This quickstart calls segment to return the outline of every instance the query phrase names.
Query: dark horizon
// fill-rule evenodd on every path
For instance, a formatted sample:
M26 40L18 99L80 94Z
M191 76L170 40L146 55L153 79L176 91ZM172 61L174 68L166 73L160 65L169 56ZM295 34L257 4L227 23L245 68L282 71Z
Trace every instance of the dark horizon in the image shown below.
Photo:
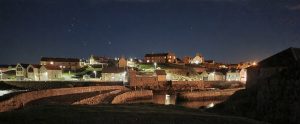
M212 59L218 62L229 63L236 63L253 60L258 61L290 47L300 47L300 5L300 1L294 0L281 1L255 0L175 0L133 0L55 0L48 1L31 0L0 0L0 55L1 59L0 64L33 63L39 63L40 57L65 57L88 58L91 54L102 56L117 57L122 56L143 58L144 54L153 52L156 53L172 51L180 58L184 56L194 56L199 52L207 59Z

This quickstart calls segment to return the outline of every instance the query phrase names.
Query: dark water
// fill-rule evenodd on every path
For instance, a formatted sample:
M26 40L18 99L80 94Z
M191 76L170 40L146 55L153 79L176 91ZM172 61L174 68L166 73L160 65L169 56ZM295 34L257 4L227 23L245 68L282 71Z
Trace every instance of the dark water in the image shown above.
M179 101L178 102L177 97L176 95L160 94L158 95L154 95L152 101L153 103L157 104L172 105L176 105L183 106L189 108L193 108L208 107L212 107L213 105L222 102L219 100L213 100L197 101Z
M214 100L196 101L177 101L177 97L176 95L160 94L154 94L153 98L152 99L144 100L140 100L129 102L132 103L151 103L163 105L176 105L183 106L189 108L194 108L196 109L204 107L205 108L213 107L216 104L222 102L222 100Z

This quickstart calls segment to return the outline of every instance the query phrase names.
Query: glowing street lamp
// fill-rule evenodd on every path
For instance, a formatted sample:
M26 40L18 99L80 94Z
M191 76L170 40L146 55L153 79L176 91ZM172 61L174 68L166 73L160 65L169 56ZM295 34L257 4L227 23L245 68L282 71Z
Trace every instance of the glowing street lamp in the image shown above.
M251 64L254 66L258 65L257 64L255 61Z
M0 78L1 76L0 80L2 80L2 76L3 74L1 69L0 71Z
M97 76L97 72L95 71L93 71L95 75L95 79Z

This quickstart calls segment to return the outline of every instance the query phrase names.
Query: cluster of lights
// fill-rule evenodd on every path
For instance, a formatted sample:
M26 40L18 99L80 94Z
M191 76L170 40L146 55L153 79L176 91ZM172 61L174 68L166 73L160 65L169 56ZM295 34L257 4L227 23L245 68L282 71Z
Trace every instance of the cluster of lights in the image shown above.
M212 103L210 104L205 108L213 108L215 104L214 103Z
M255 62L253 62L252 65L255 66L258 64Z
M60 66L61 69L66 67L61 65Z

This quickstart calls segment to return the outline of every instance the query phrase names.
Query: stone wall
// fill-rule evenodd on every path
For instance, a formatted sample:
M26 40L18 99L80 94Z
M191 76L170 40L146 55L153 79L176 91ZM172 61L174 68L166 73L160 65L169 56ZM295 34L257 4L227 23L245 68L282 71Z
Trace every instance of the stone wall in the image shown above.
M81 100L74 103L72 104L75 105L94 105L103 104L108 103L106 104L110 103L109 99L122 92L122 90L116 90L112 91L109 91L111 92L101 94L96 96L84 99Z
M120 104L135 100L150 98L154 97L153 96L153 94L152 90L144 90L142 91L133 91L127 92L117 96L113 99L112 104Z
M191 89L191 87L195 89L204 89L205 84L204 81L172 81L172 88L176 90L182 90Z
M235 93L236 91L241 90L243 89L241 88L237 88L235 89L218 90L205 91L191 92L183 92L178 94L178 99L183 100L193 101L194 100L206 100L212 98L216 98L220 97L218 98L228 97Z
M99 91L116 90L124 90L128 89L122 86L92 86L90 87L85 87L67 88L54 89L35 91L29 92L20 94L11 98L11 99L1 102L0 103L0 112L8 111L16 109L21 108L27 104L28 103L32 101L47 97L64 95L80 93L91 92Z
M13 87L15 87L19 89L39 90L43 89L47 89L64 88L76 87L93 86L123 86L123 82L109 82L85 81L4 81L0 83L9 85Z
M130 86L135 86L133 87L138 86L142 87L151 86L155 86L159 85L159 82L157 76L149 76L137 75L137 72L135 71L129 71L129 78Z

